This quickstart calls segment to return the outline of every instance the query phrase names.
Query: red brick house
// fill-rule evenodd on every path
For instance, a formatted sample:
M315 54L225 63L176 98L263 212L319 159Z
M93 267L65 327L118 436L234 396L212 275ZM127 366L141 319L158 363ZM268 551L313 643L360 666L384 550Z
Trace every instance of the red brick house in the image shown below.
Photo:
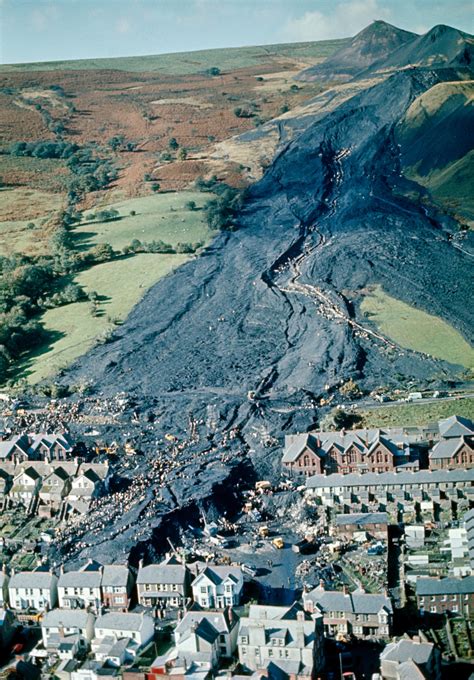
M442 440L433 447L429 455L429 466L431 470L444 469L469 468L474 466L474 438L469 436L459 436L461 437Z

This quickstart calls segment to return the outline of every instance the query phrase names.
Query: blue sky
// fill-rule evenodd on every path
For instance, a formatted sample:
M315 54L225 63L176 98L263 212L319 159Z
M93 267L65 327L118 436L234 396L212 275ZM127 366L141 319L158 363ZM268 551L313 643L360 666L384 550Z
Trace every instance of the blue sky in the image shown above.
M437 23L446 23L473 33L474 0L0 0L0 61L6 63L153 54L211 48L327 39L353 35L375 19L383 19L406 29L422 33Z

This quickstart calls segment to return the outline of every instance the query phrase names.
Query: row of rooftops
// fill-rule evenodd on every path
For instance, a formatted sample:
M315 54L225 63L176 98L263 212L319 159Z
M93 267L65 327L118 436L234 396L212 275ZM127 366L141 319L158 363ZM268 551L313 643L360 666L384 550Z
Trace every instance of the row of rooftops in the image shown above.
M65 455L71 455L74 449L74 444L72 439L68 433L52 434L43 433L35 434L28 434L16 435L0 441L0 461L9 459L16 452L22 453L31 458L37 457L42 454L57 448L63 451Z
M306 484L307 489L326 488L351 487L385 486L413 484L421 485L451 483L458 483L472 486L474 479L474 469L452 469L450 470L394 471L378 473L373 472L341 474L337 473L329 475L313 475L307 479Z
M285 449L282 462L288 464L295 462L303 450L308 447L319 457L324 458L333 446L342 453L355 446L363 455L368 455L380 444L384 445L397 459L409 454L410 444L431 443L435 440L440 440L434 446L429 457L438 458L450 458L455 452L457 448L469 438L474 437L474 423L468 419L458 416L451 417L438 421L437 425L429 425L417 428L389 428L342 430L338 432L328 431L317 431L306 433L285 435Z

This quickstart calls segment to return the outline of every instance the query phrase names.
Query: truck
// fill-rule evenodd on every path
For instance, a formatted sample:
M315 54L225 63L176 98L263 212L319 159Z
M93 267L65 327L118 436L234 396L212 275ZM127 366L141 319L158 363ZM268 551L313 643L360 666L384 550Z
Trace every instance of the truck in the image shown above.
M283 549L284 547L284 542L282 538L280 537L276 537L272 540L272 544L275 548L279 549Z

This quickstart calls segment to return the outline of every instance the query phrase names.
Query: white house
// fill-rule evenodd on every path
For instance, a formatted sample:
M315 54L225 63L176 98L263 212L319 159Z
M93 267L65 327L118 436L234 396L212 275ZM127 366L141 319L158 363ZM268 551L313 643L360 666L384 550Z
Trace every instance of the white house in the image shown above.
M235 606L239 604L241 599L243 588L243 575L241 569L237 567L216 566L210 565L205 568L196 578L192 584L193 600L198 603L201 607L211 609L219 609L230 606Z
M94 498L98 496L102 485L102 480L95 470L91 469L88 469L84 471L80 471L76 477L72 480L71 487L68 498L71 500L77 500L81 499Z
M30 465L17 473L14 478L12 487L10 490L9 494L11 498L21 503L27 507L31 502L33 498L37 495L42 483L42 478L40 473Z
M121 639L128 638L137 643L138 647L144 646L153 638L154 632L154 621L152 617L146 614L122 613L115 612L105 614L97 618L95 626L95 639L100 641L107 637L110 637L117 641Z
M55 652L62 658L74 658L78 652L87 650L94 635L94 627L95 617L91 612L83 611L72 611L68 609L55 609L46 613L41 622L41 630L44 647L49 651Z
M101 596L102 566L89 561L79 571L61 572L58 583L58 593L59 607L67 609L87 608L90 607L98 614L101 604Z
M50 571L35 570L30 572L24 571L12 575L10 579L8 588L10 605L12 609L19 610L33 609L37 611L43 611L51 609L55 607L57 603L57 577Z

